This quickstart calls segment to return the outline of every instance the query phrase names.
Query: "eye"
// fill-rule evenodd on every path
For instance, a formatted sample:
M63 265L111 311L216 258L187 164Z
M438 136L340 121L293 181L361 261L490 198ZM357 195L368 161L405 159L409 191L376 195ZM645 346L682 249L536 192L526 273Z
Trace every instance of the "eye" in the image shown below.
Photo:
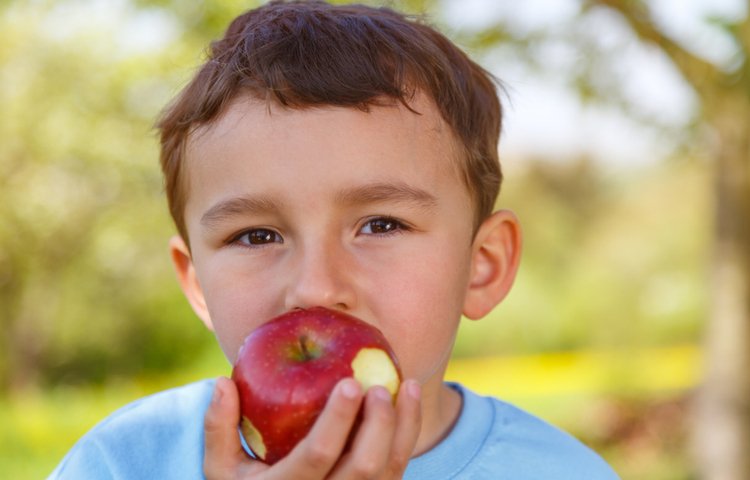
M387 235L409 230L409 228L403 223L395 219L387 217L379 217L368 220L361 228L359 233L366 235Z
M283 238L276 232L272 230L263 228L257 228L242 232L232 240L232 243L238 243L245 246L250 246L252 247L261 246L273 243L283 243Z

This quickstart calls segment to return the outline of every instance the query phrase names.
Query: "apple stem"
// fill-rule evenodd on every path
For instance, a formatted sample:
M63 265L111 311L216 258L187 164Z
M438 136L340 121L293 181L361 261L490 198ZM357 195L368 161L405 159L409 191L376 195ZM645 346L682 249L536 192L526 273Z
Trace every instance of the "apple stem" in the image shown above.
M310 360L314 358L309 349L308 348L308 337L304 334L300 339L300 344L302 355L303 360L308 361L306 360Z
M320 357L322 353L320 347L316 342L306 335L302 335L299 339L299 348L298 352L300 361L304 362L314 360Z

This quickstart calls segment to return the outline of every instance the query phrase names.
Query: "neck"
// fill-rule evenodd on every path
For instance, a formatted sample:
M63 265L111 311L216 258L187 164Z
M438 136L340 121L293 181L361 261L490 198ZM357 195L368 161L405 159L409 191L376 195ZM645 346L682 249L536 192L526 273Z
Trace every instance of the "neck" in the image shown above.
M462 404L461 394L441 382L431 389L428 385L423 385L422 406L422 427L412 456L418 456L430 450L447 437L458 419Z

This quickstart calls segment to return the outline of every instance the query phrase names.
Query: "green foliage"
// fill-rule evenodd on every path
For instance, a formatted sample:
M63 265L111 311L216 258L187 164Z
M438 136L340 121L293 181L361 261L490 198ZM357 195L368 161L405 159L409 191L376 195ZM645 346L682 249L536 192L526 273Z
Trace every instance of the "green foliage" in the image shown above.
M586 159L562 163L525 161L525 167L512 169L507 173L499 205L513 210L519 215L524 232L524 250L518 279L508 298L486 318L477 323L464 323L458 339L457 353L478 355L498 352L543 351L580 348L585 346L620 347L695 342L699 337L708 306L706 276L710 239L709 210L711 206L707 165L699 161L680 160L638 170L606 172Z
M113 409L148 392L209 375L226 374L228 369L212 337L193 315L176 286L167 255L166 240L174 232L164 202L152 124L160 109L189 77L209 40L220 35L230 18L259 2L175 0L104 2L111 11L84 0L61 0L54 2L0 2L0 242L0 424L9 427L0 434L0 469L10 478L38 478L48 473L76 438ZM663 345L697 341L708 305L705 284L711 202L706 165L697 160L679 160L641 170L605 171L590 161L506 160L506 181L499 205L516 210L524 227L525 249L519 278L508 299L485 320L464 323L457 344L457 356L615 346ZM567 426L605 451L616 465L648 465L649 459L635 461L629 444L576 425L588 425L590 404L576 399L538 398L540 414L572 403L587 410L577 418L566 413ZM640 478L689 478L683 456L673 450L653 460L657 473L636 472ZM489 29L467 44L481 50L511 37L504 29ZM144 47L134 40L145 34L138 26L150 18L163 34ZM437 1L405 0L392 5L417 13L431 10ZM647 409L642 399L627 408Z
M87 2L11 3L0 7L0 97L5 113L0 119L0 346L5 354L0 361L0 383L3 387L102 381L108 376L178 367L213 341L187 307L175 284L166 253L166 240L173 231L164 203L152 124L160 109L188 78L206 44L221 33L227 21L254 3L164 1L119 4L119 11L96 11ZM705 261L707 201L701 164L677 162L656 170L605 174L590 162L523 162L525 169L509 169L501 203L517 211L525 228L526 247L519 279L508 300L485 321L463 327L458 344L459 354L572 348L587 344L658 343L695 340L706 306L700 277ZM137 46L133 30L145 19L155 19L165 32L147 48ZM394 5L414 12L424 11L432 3L408 1Z
M111 24L93 22L76 2L54 5L6 5L0 15L0 84L4 113L0 127L0 182L0 300L1 312L0 347L5 354L0 364L0 387L23 386L36 382L97 381L112 373L132 373L145 368L168 368L210 340L179 299L166 254L166 241L172 230L163 202L155 141L151 127L155 115L175 89L175 81L162 62L168 53L130 51L122 36L110 30L118 19L105 17Z

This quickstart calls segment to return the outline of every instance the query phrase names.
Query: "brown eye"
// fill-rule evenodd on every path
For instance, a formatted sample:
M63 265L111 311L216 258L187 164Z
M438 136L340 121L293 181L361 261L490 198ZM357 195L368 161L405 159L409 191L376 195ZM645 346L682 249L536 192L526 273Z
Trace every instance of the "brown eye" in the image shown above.
M384 235L406 230L405 225L397 220L385 217L380 217L367 221L360 230L360 233L367 235Z
M236 240L240 243L251 246L259 246L274 243L283 243L283 240L279 234L272 230L259 228L247 231L240 235Z

